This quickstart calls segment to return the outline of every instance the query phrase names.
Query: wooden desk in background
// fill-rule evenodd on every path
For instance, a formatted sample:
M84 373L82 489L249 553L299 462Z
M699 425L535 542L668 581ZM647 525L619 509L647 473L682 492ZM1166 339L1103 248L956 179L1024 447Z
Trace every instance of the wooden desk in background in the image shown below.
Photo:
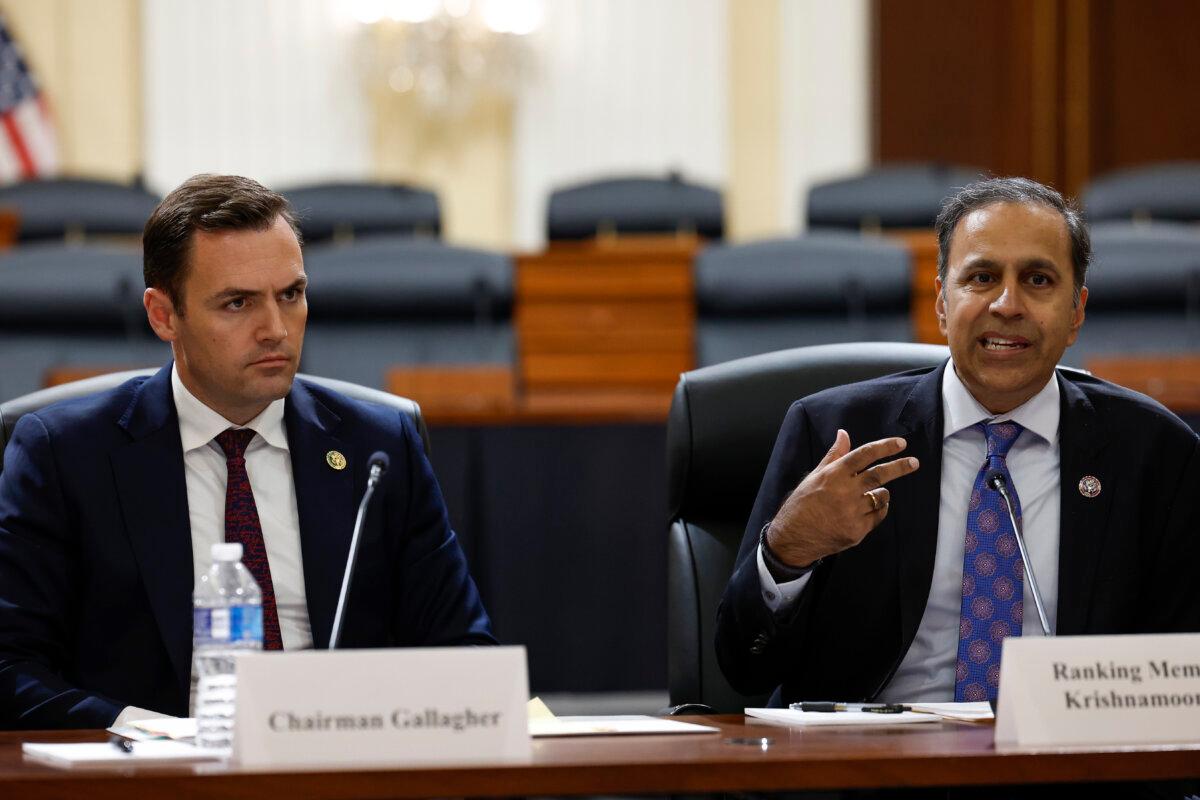
M21 741L102 741L102 731L0 733L0 795L33 799L86 796L92 800L127 800L131 797L246 798L392 798L674 793L1003 785L1200 779L1200 744L1080 751L998 752L992 744L992 727L944 723L839 730L797 729L748 722L739 715L715 717L688 717L688 721L720 726L720 733L670 736L587 737L534 740L529 763L367 770L251 771L219 764L95 769L58 769L22 759Z
M664 415L679 374L694 367L695 336L694 257L702 243L695 236L650 236L552 244L544 253L517 257L514 307L519 395L525 408L533 414L576 409L626 409L633 413Z

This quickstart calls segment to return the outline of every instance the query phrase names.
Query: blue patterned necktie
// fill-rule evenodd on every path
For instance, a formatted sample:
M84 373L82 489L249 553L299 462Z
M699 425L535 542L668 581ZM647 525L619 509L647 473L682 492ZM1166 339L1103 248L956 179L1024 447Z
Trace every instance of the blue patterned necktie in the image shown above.
M1024 428L1011 420L994 424L978 423L987 440L987 459L976 477L970 499L966 526L955 694L956 702L993 700L997 697L1002 639L1020 635L1023 621L1023 563L1005 503L999 492L985 485L986 476L993 470L1000 472L1005 479L1017 519L1021 519L1020 503L1007 468L1006 455Z

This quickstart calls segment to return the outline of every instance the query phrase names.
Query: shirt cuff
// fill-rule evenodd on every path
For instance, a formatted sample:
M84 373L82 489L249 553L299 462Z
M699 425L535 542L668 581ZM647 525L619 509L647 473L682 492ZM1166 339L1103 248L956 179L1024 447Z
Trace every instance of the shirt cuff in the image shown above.
M779 584L776 583L765 563L761 544L756 551L756 560L763 601L771 612L777 614L792 608L811 577L811 572L796 579Z

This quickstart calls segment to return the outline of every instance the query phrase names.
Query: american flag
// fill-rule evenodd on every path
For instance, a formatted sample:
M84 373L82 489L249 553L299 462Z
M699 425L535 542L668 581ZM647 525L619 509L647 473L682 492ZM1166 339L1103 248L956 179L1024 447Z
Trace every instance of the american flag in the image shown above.
M8 28L6 21L0 15L0 183L9 183L31 178L52 175L57 172L57 138L49 108Z

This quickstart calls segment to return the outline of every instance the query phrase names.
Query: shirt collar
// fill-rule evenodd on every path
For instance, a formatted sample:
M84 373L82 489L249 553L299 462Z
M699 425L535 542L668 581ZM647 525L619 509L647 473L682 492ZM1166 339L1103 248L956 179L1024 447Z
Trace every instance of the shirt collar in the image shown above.
M945 370L942 385L942 397L944 413L943 439L947 438L980 422L1014 421L1052 445L1056 443L1060 414L1060 391L1056 374L1052 374L1045 386L1025 403L1005 414L993 415L977 401L961 381L951 361Z
M182 444L184 453L208 444L220 433L229 428L252 428L268 445L287 451L288 445L283 419L285 402L283 398L271 402L259 415L243 426L234 424L206 405L190 392L179 377L176 365L172 365L171 381L173 397L178 416Z

